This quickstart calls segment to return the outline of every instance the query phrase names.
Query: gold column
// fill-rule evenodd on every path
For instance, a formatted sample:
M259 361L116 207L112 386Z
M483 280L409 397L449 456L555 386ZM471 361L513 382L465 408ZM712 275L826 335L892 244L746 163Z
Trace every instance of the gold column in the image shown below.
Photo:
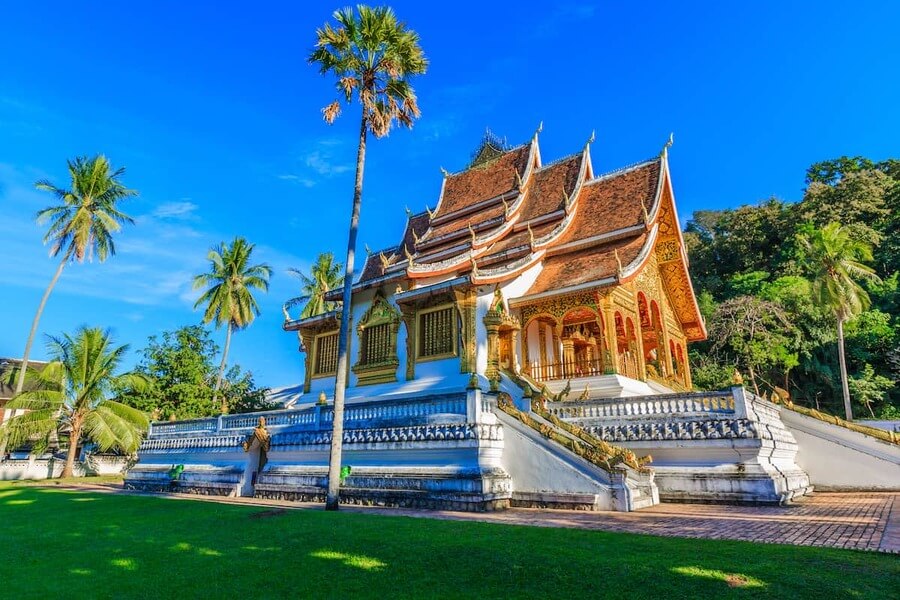
M483 320L487 330L487 366L485 374L490 383L490 391L497 391L499 388L499 328L501 321L501 316L494 311L488 311Z
M613 373L619 374L619 363L618 346L614 316L615 312L609 302L608 299L602 310L606 326L606 330L605 334L607 338L610 355L610 360Z
M303 393L309 393L311 388L311 381L313 361L312 352L313 354L314 336L310 333L297 332L301 342L301 351L304 351L305 356L304 361L304 367L305 375L303 389Z
M401 318L406 330L406 380L413 380L415 377L415 358L416 318L415 310L411 307L401 306Z
M461 333L462 347L460 351L460 373L466 373L475 372L477 368L476 357L476 325L475 321L477 296L474 288L462 291L454 291L454 295L461 322Z
M520 330L514 328L511 332L511 338L510 343L512 368L515 373L520 373L520 368L517 351L519 344L518 339ZM526 347L525 359L527 363L527 345Z

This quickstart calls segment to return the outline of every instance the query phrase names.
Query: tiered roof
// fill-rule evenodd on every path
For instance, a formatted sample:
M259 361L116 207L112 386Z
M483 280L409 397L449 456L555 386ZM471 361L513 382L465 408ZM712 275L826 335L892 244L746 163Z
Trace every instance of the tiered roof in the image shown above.
M658 239L677 240L679 252L668 259L667 272L676 272L688 288L675 307L690 339L703 339L705 332L687 272L687 264L671 192L666 148L658 157L594 178L588 143L580 152L542 166L537 132L530 142L510 149L482 148L472 165L459 173L445 174L437 209L409 217L401 244L369 256L356 287L367 287L395 279L430 282L462 277L477 285L510 280L541 261L542 269L523 299L557 294L582 288L623 283L636 275L648 260Z

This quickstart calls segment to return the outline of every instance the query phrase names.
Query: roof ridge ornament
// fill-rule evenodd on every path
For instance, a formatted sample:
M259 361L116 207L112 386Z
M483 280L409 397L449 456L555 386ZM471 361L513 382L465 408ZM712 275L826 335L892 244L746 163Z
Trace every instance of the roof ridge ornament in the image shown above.
M468 225L468 229L470 233L473 247L475 246L476 238L476 233L470 221Z
M435 214L426 204L425 210L429 217L429 220L432 220L434 218L434 214Z
M542 132L543 128L543 121L540 121L540 122L536 130L535 130L533 138L535 138Z
M404 251L407 261L408 259L409 265L410 267L414 266L414 263L413 256L410 252L408 248L404 244Z
M382 250L379 254L379 258L380 258L383 270L385 270L390 266L392 262L391 258L387 257Z
M523 181L521 176L517 169L515 169L515 175L518 189L521 189L523 185Z
M643 216L643 218L645 226L649 227L650 223L650 219L648 211L644 199L641 200L641 201Z
M674 132L670 132L669 138L668 139L660 153L660 157L667 155L668 149L672 147L674 143Z
M621 261L618 253L618 249L614 249L614 254L617 266L617 275L621 278L623 274L623 269Z
M450 176L450 172L446 170L443 166L440 166L440 170L445 178Z
M504 214L508 216L509 210L509 206L508 202L505 198L501 198L501 201L504 207Z
M405 213L406 211L407 218L410 218L412 216L412 212L410 208L409 208L407 204L405 207Z
M585 149L592 144L595 140L595 130L592 130L592 132L590 136L585 145Z
M414 228L411 229L412 236L414 240L414 245L418 245L420 241L420 238Z
M474 256L470 256L470 262L472 270L472 277L477 277L479 274L477 265L476 260Z
M532 230L530 222L527 225L527 229L529 236L529 243L532 250L534 249L535 241L533 230Z
M367 256L371 256L373 253L371 249L368 245L369 244L365 243L364 246Z

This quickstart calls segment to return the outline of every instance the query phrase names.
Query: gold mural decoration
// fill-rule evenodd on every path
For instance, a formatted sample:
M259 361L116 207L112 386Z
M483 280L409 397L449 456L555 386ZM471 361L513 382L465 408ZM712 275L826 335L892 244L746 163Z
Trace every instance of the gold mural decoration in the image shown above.
M667 240L661 241L656 244L656 257L659 263L663 263L673 261L680 259L680 246L677 239L671 239Z

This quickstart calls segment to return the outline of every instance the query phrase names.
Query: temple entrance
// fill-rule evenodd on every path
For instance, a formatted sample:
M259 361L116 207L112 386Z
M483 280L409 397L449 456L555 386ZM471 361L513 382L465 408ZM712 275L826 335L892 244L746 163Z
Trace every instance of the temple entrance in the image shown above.
M581 306L568 311L561 320L546 315L537 316L528 323L524 347L525 371L538 381L548 381L601 375L612 368L604 334L604 323L602 317L591 307Z

